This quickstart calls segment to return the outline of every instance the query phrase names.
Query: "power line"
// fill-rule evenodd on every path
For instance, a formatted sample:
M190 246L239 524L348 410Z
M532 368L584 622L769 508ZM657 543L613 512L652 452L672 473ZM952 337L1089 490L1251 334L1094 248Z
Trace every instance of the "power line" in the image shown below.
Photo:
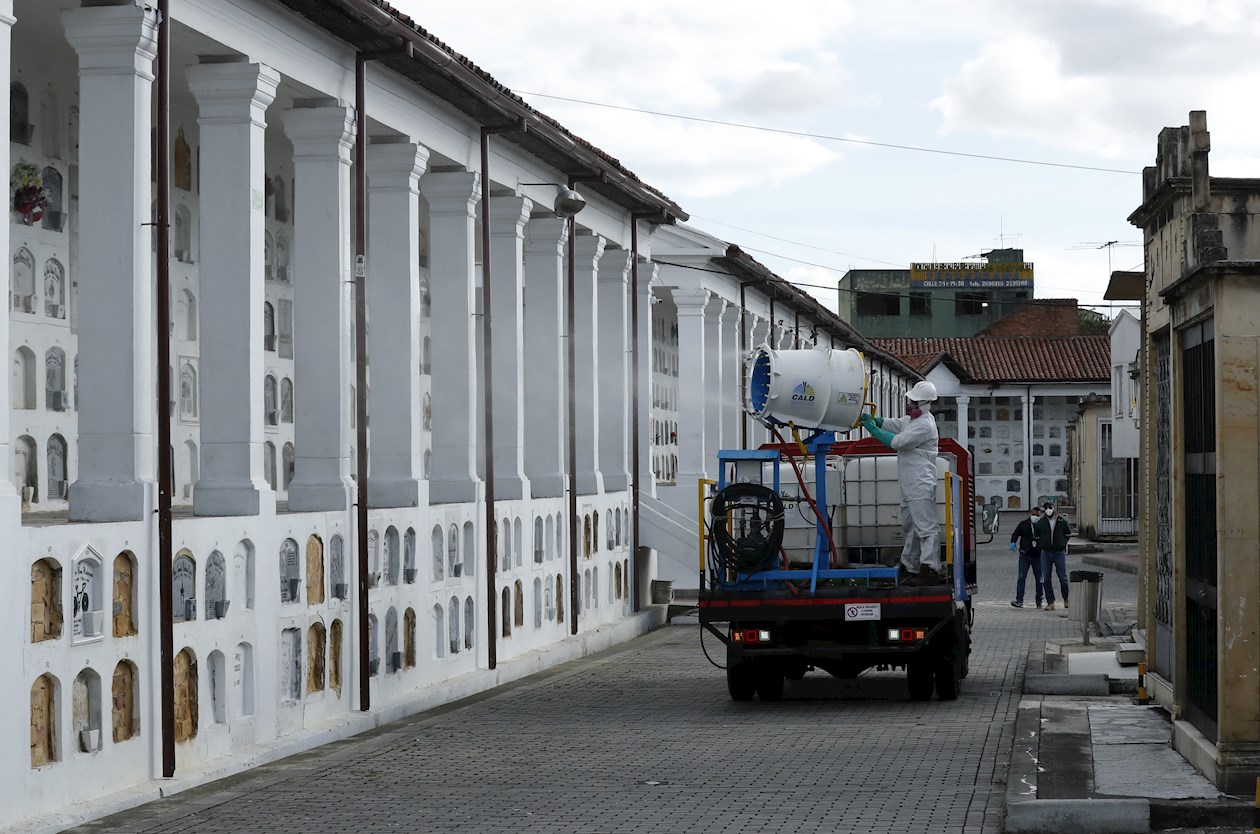
M817 246L779 237L714 219L692 214L690 216L692 220L701 220L778 241L801 247L857 259L896 267L903 270L907 265L867 257Z
M1141 173L1136 171L982 154L881 142L756 125L644 109L568 97L517 90L517 94L604 108L721 126L815 139L855 144L867 146L960 157L1032 165L1089 171L1135 175Z

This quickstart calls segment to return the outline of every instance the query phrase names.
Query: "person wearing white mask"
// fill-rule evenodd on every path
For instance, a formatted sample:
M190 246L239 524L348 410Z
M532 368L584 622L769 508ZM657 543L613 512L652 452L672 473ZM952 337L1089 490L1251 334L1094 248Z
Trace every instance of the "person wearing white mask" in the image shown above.
M1043 506L1044 516L1034 527L1038 544L1041 549L1041 568L1047 611L1053 611L1055 607L1055 599L1053 585L1053 573L1057 573L1062 594L1063 608L1069 608L1069 585L1066 564L1066 551L1071 532L1069 523L1061 517L1056 517L1054 503L1047 500Z
M919 585L943 585L946 580L941 572L940 551L940 528L936 503L938 439L938 430L929 404L937 398L936 388L931 382L920 381L907 392L906 417L877 418L865 413L861 417L861 423L874 438L897 451L898 479L902 494L900 509L904 540L900 563L906 574L902 584Z
M1041 554L1036 542L1035 525L1041 520L1041 509L1035 506L1031 509L1029 518L1021 521L1013 531L1010 543L1010 550L1018 553L1019 565L1015 599L1010 603L1013 607L1022 608L1024 599L1027 575L1030 569L1034 576L1034 585L1036 606L1039 610L1043 604L1043 590L1041 566Z

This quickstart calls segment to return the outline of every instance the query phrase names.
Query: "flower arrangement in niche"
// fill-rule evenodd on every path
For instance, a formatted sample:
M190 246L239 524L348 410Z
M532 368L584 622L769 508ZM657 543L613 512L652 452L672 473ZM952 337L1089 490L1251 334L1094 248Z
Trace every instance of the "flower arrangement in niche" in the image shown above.
M13 196L13 207L22 217L25 224L30 225L41 220L45 209L49 203L48 191L43 187L39 169L33 164L26 162L20 162L13 167L11 178L11 188Z

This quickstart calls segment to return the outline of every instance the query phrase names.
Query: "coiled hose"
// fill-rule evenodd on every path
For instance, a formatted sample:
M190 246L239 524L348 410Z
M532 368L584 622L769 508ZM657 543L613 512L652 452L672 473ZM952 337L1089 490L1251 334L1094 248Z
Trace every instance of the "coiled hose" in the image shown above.
M712 500L710 512L711 521L709 535L710 567L715 585L727 581L729 572L744 574L766 570L774 566L779 558L784 534L784 509L781 497L772 488L756 483L733 483L720 490Z

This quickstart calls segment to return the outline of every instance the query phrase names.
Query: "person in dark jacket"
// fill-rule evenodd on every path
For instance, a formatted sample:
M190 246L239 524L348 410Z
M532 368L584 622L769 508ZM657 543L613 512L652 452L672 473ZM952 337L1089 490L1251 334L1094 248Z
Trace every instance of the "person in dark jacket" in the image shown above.
M1041 571L1045 590L1046 610L1054 611L1055 603L1052 572L1057 572L1065 610L1069 605L1069 586L1066 565L1066 551L1071 532L1070 526L1066 519L1056 516L1053 502L1047 501L1043 506L1043 517L1034 527L1036 541L1041 550Z
M1034 584L1036 607L1040 609L1043 603L1043 591L1041 561L1041 552L1037 544L1034 527L1041 519L1041 509L1034 506L1030 512L1030 516L1019 523L1012 533L1010 546L1011 552L1018 552L1019 568L1015 599L1010 603L1013 607L1022 608L1025 593L1026 579L1030 568L1034 576Z

